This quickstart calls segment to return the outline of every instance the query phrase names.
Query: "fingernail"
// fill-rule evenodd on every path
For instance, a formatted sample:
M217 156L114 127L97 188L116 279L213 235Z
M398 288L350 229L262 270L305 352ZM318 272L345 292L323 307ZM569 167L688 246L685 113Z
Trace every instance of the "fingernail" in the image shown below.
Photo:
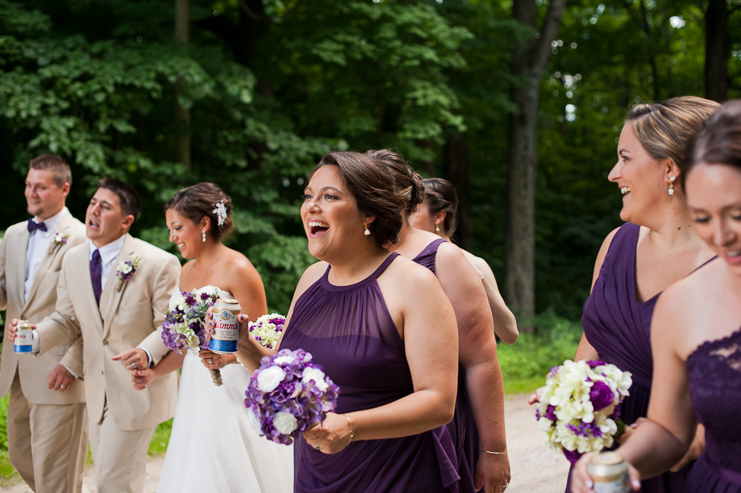
M593 485L593 481L591 479L587 478L584 482L584 483L586 487L591 489Z
M632 482L633 487L640 488L641 484L639 480L635 479L633 479Z

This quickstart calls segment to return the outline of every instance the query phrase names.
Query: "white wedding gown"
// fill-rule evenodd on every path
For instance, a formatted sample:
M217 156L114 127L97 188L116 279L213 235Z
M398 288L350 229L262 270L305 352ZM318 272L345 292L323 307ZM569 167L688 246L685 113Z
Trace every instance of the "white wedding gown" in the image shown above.
M244 404L245 394L251 374L240 364L230 364L221 369L223 385L218 388L213 382L209 370L203 366L197 354L188 352L184 359L179 387L178 403L158 488L158 493L210 492L225 493L288 493L292 491L294 474L293 447L274 443L258 435L249 425L247 411ZM170 307L174 306L183 295L176 291L170 301ZM219 290L219 296L231 298L231 293Z

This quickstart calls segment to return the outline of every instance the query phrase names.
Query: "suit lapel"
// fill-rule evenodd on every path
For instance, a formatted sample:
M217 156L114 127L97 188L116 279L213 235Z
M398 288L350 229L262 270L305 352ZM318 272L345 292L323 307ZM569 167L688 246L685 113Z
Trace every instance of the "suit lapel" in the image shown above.
M25 279L26 260L28 244L30 236L27 229L23 228L21 232L21 240L17 254L17 260L16 264L17 268L16 275L16 285L19 290L19 300L25 300Z
M44 274L49 268L51 266L54 259L59 253L65 245L60 245L52 250L46 249L44 251L44 256L40 264L35 277L24 304L24 311L28 305L29 305L38 289ZM68 213L64 214L55 232L65 235L70 226L72 218L71 214ZM53 244L53 234L51 242Z
M129 282L122 282L116 274L118 267L122 262L131 261L135 259L136 255L133 249L133 244L132 237L127 233L122 249L112 269L102 293L100 303L100 312L103 316L104 338L110 329L110 322L114 317L127 286Z

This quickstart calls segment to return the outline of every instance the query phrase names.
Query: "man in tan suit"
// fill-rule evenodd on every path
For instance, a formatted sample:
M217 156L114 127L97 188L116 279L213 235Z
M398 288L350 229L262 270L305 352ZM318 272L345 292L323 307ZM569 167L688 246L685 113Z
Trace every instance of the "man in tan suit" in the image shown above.
M4 396L10 392L7 420L9 459L26 483L36 492L81 492L82 476L87 448L87 430L84 387L68 369L74 367L70 347L75 337L70 335L39 358L14 352L13 343L7 341L3 346L0 373L0 393ZM57 281L63 258L70 249L86 241L84 225L72 216L64 205L72 182L70 168L60 156L41 155L32 160L27 175L25 193L29 213L33 218L8 228L0 245L0 309L7 309L6 321L21 318L37 323L55 310ZM78 368L76 375L82 376Z
M142 391L134 390L129 369L146 367L158 363L168 351L161 338L161 327L171 294L178 287L180 264L174 256L126 233L141 212L141 201L132 187L116 179L106 179L99 182L99 187L88 206L85 225L89 242L72 249L64 259L58 282L56 311L38 324L35 329L39 340L38 356L78 334L82 335L81 343L74 346L74 371L84 375L90 439L99 493L142 492L144 485L146 452L157 425L173 417L177 398L177 372L157 380Z

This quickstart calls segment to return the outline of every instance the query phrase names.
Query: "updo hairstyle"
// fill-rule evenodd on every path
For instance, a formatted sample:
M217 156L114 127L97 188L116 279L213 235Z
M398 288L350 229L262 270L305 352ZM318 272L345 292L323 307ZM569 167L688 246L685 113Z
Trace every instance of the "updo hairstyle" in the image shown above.
M457 227L456 213L457 215L458 199L456 189L449 181L439 178L427 178L423 180L425 194L424 199L427 203L430 214L435 215L440 212L446 212L443 224L445 232L452 237Z
M182 189L173 196L165 205L165 211L172 209L181 215L191 220L195 223L199 223L203 217L208 217L210 221L209 234L217 241L233 229L233 222L231 217L232 207L231 198L224 193L221 188L212 183L204 182ZM227 214L222 226L218 224L217 206L222 200Z
M741 100L733 100L724 103L722 107L707 120L704 125L690 141L687 148L688 161L687 166L687 172L701 163L710 164L721 164L731 166L741 172Z
M359 212L369 216L375 216L375 220L368 225L371 234L377 245L382 247L389 244L395 244L400 240L398 235L403 224L402 211L405 206L404 201L395 193L393 178L384 167L380 165L366 155L355 152L331 152L323 156L312 172L312 176L320 168L327 165L337 166L342 180L355 199Z
M401 155L387 149L382 149L378 150L369 150L364 154L386 168L393 178L397 194L404 200L405 204L403 211L405 217L408 217L424 199L424 187L421 176L412 170Z
M714 113L720 106L717 102L693 96L683 96L669 99L661 103L649 104L638 104L631 109L625 120L626 124L630 123L635 134L643 147L652 158L658 160L667 158L673 161L682 172L686 164L686 146L688 141L708 117Z

